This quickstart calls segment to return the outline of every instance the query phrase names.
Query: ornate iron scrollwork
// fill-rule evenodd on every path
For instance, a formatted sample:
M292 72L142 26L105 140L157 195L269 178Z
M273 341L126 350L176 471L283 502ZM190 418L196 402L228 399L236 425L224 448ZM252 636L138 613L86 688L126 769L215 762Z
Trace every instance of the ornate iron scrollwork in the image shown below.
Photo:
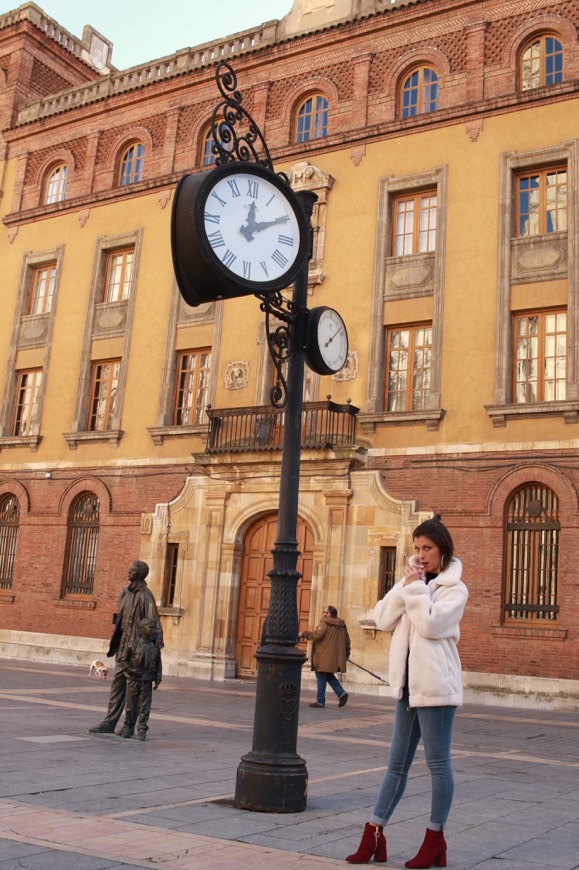
M249 113L242 105L242 94L237 88L237 77L232 67L225 61L221 61L217 66L215 75L218 88L224 99L213 110L211 121L211 131L214 142L212 149L217 166L233 161L252 161L273 170L273 166L268 147L258 126ZM243 132L238 132L237 125L243 125ZM260 152L264 152L264 156L260 156Z
M270 400L273 407L280 409L286 406L288 398L288 388L284 368L292 353L293 349L292 336L295 317L292 302L284 298L281 293L279 292L263 296L257 296L261 301L260 308L266 314L266 336L269 350L276 374L276 381L270 392ZM279 325L272 328L271 321L272 316L283 322Z
M215 76L217 85L223 99L214 109L211 118L212 151L217 166L236 161L254 162L273 171L273 165L267 144L257 124L242 104L242 94L237 88L237 77L232 67L225 61L220 61L216 68ZM285 375L285 365L292 355L295 318L292 302L284 298L279 291L264 296L256 294L261 301L261 309L266 315L266 333L269 351L276 373L276 382L270 391L270 400L273 407L283 409L288 402L288 387ZM282 321L281 325L271 327L272 316ZM276 174L290 184L288 175L281 172Z

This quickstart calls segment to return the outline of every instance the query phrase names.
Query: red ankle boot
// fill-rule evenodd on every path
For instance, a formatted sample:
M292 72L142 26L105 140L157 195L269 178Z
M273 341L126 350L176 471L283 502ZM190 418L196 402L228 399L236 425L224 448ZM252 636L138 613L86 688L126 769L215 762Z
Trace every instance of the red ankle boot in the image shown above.
M387 858L386 844L386 840L383 833L383 827L374 825L370 823L366 823L361 841L357 851L346 858L347 862L355 864L368 863L373 856L375 862L386 862Z
M416 856L405 863L405 867L414 870L425 870L433 865L444 869L447 865L446 855L447 845L442 830L438 832L430 829L426 829L425 838Z

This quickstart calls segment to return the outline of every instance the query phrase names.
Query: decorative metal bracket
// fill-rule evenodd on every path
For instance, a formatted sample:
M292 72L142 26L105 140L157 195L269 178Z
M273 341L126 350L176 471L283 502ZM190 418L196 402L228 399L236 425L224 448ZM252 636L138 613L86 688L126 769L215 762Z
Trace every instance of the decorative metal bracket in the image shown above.
M288 388L284 368L293 351L293 338L295 318L294 306L290 300L285 299L280 292L267 295L257 295L261 301L260 308L266 315L266 336L269 350L276 374L276 381L270 392L270 401L273 407L280 409L284 408L288 399ZM274 317L283 322L273 329L270 320Z
M242 105L242 94L237 88L237 77L232 67L224 60L217 65L215 76L218 89L224 99L213 110L211 121L211 131L214 143L211 149L217 166L233 161L253 161L273 171L273 166L268 147L258 126L249 113ZM241 134L237 131L236 125L244 123L245 132ZM263 151L266 156L259 156L259 151Z

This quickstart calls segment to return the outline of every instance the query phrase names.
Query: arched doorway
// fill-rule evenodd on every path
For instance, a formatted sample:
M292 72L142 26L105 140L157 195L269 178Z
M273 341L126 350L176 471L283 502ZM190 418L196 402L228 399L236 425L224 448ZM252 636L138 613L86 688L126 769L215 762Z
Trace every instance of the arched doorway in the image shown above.
M257 665L254 655L260 644L263 624L266 617L270 598L270 580L267 574L273 567L272 552L277 534L277 519L277 513L263 516L250 527L245 537L241 575L236 648L236 676L244 678L256 677ZM313 535L310 528L302 518L298 516L297 533L298 550L301 554L298 560L297 569L303 575L298 583L297 598L299 630L308 629L310 607L313 553Z

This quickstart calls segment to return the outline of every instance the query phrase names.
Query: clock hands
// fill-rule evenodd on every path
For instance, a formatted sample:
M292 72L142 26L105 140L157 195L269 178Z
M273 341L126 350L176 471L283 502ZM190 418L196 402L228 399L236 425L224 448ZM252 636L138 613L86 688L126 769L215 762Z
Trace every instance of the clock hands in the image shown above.
M342 326L340 326L334 334L326 341L324 346L327 348L331 343L334 339L336 337L342 333L344 331Z
M252 202L248 208L248 215L246 223L240 227L240 231L248 241L252 241L255 233L258 233L267 228L274 225L287 223L290 219L288 215L284 215L276 218L270 221L258 222L255 220L256 208L255 203Z

